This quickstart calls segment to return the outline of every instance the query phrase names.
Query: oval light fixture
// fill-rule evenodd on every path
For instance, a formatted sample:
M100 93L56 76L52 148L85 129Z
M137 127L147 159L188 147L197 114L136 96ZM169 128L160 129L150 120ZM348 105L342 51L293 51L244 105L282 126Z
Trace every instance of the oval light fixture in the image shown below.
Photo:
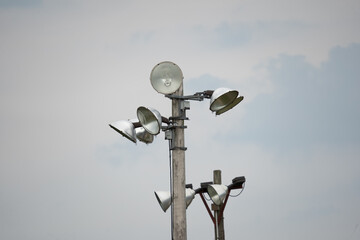
M237 90L233 90L226 88L217 88L213 93L210 100L210 110L214 112L218 111L224 108L230 104L236 99L238 95L238 91Z
M232 102L223 108L217 111L216 110L216 115L219 115L231 109L241 102L244 98L245 97L241 96L237 98Z
M123 136L135 143L136 143L136 135L134 125L129 121L123 120L118 121L110 124L108 125Z
M156 110L152 108L147 108L142 106L137 109L137 118L138 118L141 125L147 132L153 135L157 135L160 132L162 123L162 118L160 113Z
M150 80L153 87L157 92L164 94L169 94L173 93L177 90L178 90L181 85L183 81L183 74L179 66L172 62L168 61L164 61L156 65L152 70L150 76Z

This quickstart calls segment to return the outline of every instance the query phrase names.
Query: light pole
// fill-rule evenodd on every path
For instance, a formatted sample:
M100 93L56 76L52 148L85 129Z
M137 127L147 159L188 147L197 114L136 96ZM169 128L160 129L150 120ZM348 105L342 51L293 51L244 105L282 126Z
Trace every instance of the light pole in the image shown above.
M184 120L181 116L181 109L182 99L172 99L172 115L173 121L175 127L173 132L174 134L173 145L171 146L172 154L172 174L173 204L172 229L173 239L187 239L186 222L186 205L184 200L185 198L185 154L184 131ZM183 84L179 88L174 95L183 96Z
M225 235L223 215L228 199L230 195L231 190L236 189L243 189L240 193L243 191L245 182L246 180L244 176L234 178L231 184L227 186L221 184L221 170L214 170L213 175L213 182L207 182L201 183L201 187L199 189L195 190L196 194L199 193L201 198L208 213L214 225L215 240L225 240ZM208 193L208 194L213 202L211 206L211 210L210 209L204 197L204 193ZM214 211L213 215L210 210Z
M216 221L215 228L215 235L216 239L223 240L225 239L224 222L223 214L222 213L220 218L220 212L221 208L223 205L223 203L219 204L221 205L212 204L212 209L214 212L214 217ZM213 175L213 180L214 184L222 184L221 173L221 171L219 170L214 170Z
M151 83L154 89L168 98L172 100L172 116L168 119L164 117L156 110L151 108L141 107L137 108L137 120L133 121L119 121L109 124L113 129L128 139L136 143L137 140L146 143L151 143L153 140L153 135L157 135L162 129L165 133L165 139L170 140L170 147L169 151L172 151L172 175L171 180L172 190L171 197L173 210L172 213L172 240L186 240L187 236L186 225L186 205L185 182L185 151L186 149L184 141L184 120L188 120L186 116L186 110L190 109L190 104L189 100L201 101L205 98L210 99L210 110L217 115L219 115L231 109L243 100L243 96L238 96L238 91L225 88L219 88L215 90L207 90L202 92L198 92L192 95L184 96L183 91L183 75L181 69L174 63L166 61L158 64L152 69L150 76ZM161 126L164 122L168 126Z
M238 189L242 189L240 193L237 196L241 194L244 189L244 185L246 180L244 176L234 178L231 184L227 186L221 184L221 170L214 170L213 175L213 182L207 182L201 183L200 188L193 190L192 184L186 184L186 208L190 205L196 194L199 194L210 217L214 225L215 240L225 240L225 235L223 215L228 198L230 195L231 190ZM155 191L155 195L160 205L164 212L170 207L171 203L171 196L170 192L166 191ZM204 197L204 193L207 193L213 202L210 209ZM214 214L210 213L213 209Z

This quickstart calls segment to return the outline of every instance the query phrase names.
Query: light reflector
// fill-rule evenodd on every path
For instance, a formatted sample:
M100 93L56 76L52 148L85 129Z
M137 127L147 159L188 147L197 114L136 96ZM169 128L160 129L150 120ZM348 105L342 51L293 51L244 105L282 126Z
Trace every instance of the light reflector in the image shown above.
M228 190L227 186L219 184L212 184L214 185L209 185L207 189L209 195L211 199L214 203L216 205L221 205L223 202L225 198L228 191Z
M169 61L165 61L156 65L152 70L150 76L150 80L153 87L157 92L164 94L169 94L173 93L177 90L178 90L181 85L183 81L183 74L180 68L174 63Z
M186 200L186 208L190 205L195 196L195 192L194 190L190 188L186 188L185 190Z
M126 138L135 143L136 143L136 135L134 125L129 121L123 120L122 120L109 124L109 126Z
M224 108L230 104L236 99L238 95L238 91L229 89L227 88L217 88L213 93L210 100L210 110L213 111L218 111Z
M166 212L166 211L170 206L172 201L171 196L169 191L154 191L156 198L158 201L163 211Z
M139 107L137 110L137 119L138 117L140 123L145 130L149 133L153 135L157 135L160 131L162 123L162 120L161 115L157 110L150 108L143 107Z
M171 195L169 191L154 191L155 195L163 211L166 212L167 209L171 206L172 200ZM194 190L190 188L186 188L185 190L185 194L186 208L190 205L195 196L195 192Z
M154 138L154 136L149 133L142 127L137 127L139 128L135 128L136 136L138 140L147 144L152 143Z
M223 108L217 111L216 110L216 115L219 115L231 109L241 102L244 98L245 97L241 96L237 98L234 101Z

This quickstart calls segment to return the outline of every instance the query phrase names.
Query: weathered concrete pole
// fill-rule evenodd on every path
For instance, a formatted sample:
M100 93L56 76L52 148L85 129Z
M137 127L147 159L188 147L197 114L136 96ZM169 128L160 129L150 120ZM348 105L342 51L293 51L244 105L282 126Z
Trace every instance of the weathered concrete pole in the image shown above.
M221 220L220 218L218 222L218 216L220 215L220 211L222 207L223 203L219 206L212 204L212 208L214 212L215 222L215 239L218 240L225 240L224 221L223 214L221 214ZM216 184L222 184L221 174L221 170L214 170L213 173L213 183Z
M173 203L172 201L173 209L172 221L173 225L172 234L173 234L172 239L175 240L187 240L186 219L186 214L185 191L185 155L184 132L184 120L180 119L176 119L176 117L180 117L181 115L180 105L183 100L179 99L172 99L172 117L175 118L174 122L177 126L174 131L173 142L172 158L173 170L173 179L172 177L173 185ZM183 96L183 83L180 87L173 95Z

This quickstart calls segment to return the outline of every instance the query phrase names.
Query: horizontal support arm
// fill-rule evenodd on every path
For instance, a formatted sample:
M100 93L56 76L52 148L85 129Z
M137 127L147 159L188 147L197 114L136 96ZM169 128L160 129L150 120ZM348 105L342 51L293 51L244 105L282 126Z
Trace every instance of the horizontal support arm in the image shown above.
M198 92L192 95L182 96L172 94L168 94L164 96L167 97L171 99L189 100L203 101L204 98L211 98L212 95L214 91L212 90L205 90L207 91L199 92Z

